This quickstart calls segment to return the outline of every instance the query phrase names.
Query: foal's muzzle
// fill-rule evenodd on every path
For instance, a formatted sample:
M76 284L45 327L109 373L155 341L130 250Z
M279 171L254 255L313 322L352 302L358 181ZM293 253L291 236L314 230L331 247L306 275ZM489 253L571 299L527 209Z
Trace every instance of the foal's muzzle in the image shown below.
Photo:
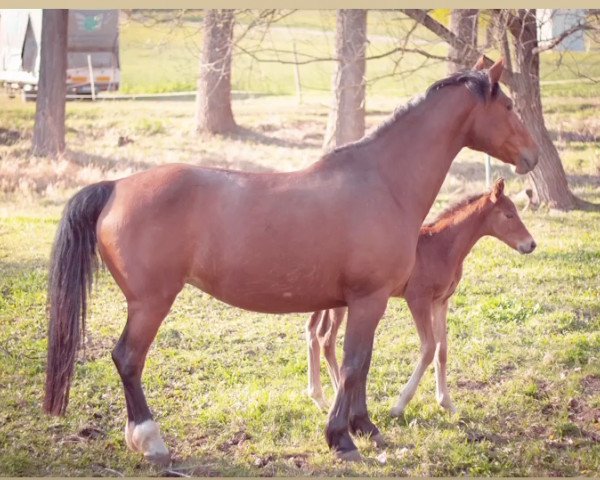
M531 239L530 240L519 244L517 248L519 252L523 254L527 254L532 253L535 249L537 245L535 241L536 240Z

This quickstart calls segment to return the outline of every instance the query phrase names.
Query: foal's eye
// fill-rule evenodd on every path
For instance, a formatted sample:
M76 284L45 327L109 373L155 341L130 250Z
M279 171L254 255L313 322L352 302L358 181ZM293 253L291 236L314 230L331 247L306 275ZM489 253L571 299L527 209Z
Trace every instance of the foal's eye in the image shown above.
M511 104L507 104L506 108L507 108L508 111L511 111L513 109L513 105Z

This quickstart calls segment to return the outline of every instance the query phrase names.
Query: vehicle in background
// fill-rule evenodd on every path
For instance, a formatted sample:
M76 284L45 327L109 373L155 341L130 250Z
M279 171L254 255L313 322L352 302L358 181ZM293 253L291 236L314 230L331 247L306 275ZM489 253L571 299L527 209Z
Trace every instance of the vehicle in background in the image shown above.
M119 48L119 10L69 10L68 31L67 94L88 94L101 91L113 91L119 89L120 75ZM36 92L39 78L42 17L42 9L0 9L0 80L13 94L17 91L22 91L29 95Z

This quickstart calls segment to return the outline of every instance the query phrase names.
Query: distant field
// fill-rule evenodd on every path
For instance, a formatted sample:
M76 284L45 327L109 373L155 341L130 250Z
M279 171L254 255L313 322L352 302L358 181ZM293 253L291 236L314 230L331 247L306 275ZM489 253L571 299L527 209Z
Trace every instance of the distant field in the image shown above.
M294 57L290 52L296 47L299 61L308 60L311 56L326 57L334 54L335 13L331 11L297 11L268 28L257 27L246 36L234 52L232 88L237 90L277 95L296 94L294 66L288 64L259 62L248 53L260 49L256 54L260 59L293 61ZM173 24L142 22L137 17L122 24L121 38L122 91L127 93L195 90L202 39L201 23L197 15L189 15L177 29ZM446 71L446 63L425 58L417 54L406 53L400 62L398 54L389 57L368 62L367 73L370 94L401 96L411 96L420 91L423 85L441 77ZM589 53L573 53L562 55L553 52L542 55L542 79L553 81L586 77L600 78L600 51L596 50ZM367 55L379 55L394 48L413 23L397 12L377 12L368 14L369 47ZM303 94L321 93L330 91L333 61L303 64L299 68ZM544 94L555 96L594 96L596 84L575 82L570 84L543 85ZM421 26L411 35L412 45L434 54L445 55L447 47ZM250 16L240 16L240 23L236 29L236 38L246 29Z

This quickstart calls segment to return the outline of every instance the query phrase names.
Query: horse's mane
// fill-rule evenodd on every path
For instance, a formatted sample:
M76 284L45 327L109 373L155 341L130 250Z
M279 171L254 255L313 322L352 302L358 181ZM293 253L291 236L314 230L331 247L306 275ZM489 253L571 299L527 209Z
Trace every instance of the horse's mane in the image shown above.
M385 120L372 131L360 139L355 141L335 148L328 153L336 153L347 149L357 147L369 143L378 138L392 127L399 119L407 114L436 92L446 87L451 86L464 85L481 100L485 101L488 97L488 92L490 92L490 81L486 70L464 70L456 73L434 83L428 88L425 94L421 94L412 98L405 104L398 106L386 120ZM493 89L497 93L496 83Z
M469 196L449 206L440 213L434 220L423 225L420 231L421 234L434 234L439 232L458 221L467 217L481 206L477 202L490 193L482 193Z

